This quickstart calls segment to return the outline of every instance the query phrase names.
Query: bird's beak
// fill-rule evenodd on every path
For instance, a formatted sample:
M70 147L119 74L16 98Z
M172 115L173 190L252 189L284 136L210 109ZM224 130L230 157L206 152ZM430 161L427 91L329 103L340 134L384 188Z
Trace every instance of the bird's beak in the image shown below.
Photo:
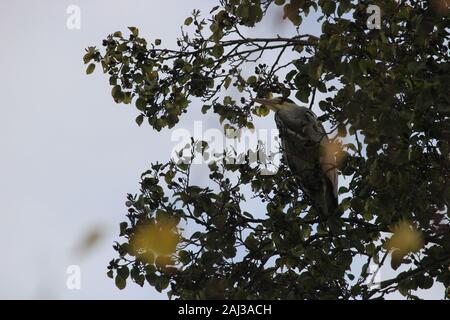
M276 112L279 110L279 105L275 103L274 102L272 99L256 98L255 97L254 102L255 102L260 104L268 108L268 109L273 111Z

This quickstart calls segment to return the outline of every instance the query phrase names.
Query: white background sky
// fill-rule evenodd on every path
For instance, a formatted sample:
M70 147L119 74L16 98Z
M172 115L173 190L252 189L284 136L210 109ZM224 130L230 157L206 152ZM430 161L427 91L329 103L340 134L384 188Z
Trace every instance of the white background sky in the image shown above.
M142 288L129 282L125 290L119 291L112 280L106 277L106 265L116 254L111 245L118 237L118 224L125 219L126 209L124 205L126 193L137 192L140 174L148 168L151 162L168 160L174 143L170 141L170 131L154 132L147 126L139 128L134 121L137 112L132 106L118 105L112 101L108 79L97 69L93 75L86 77L82 57L86 46L93 45L100 47L105 36L117 30L126 31L127 26L138 26L143 36L149 39L161 38L164 45L172 46L180 32L179 26L195 7L207 13L215 3L210 0L132 0L122 1L94 0L74 1L48 0L34 1L0 1L0 96L0 204L1 226L0 239L2 255L0 270L0 298L82 299L166 299L166 294L160 294L147 286ZM81 266L81 290L68 290L66 286L66 268L72 264ZM81 8L81 30L70 30L66 28L67 7L73 4ZM199 116L200 103L197 110L186 115L180 126L190 129L194 120L206 119L204 127L217 126L217 120ZM81 255L76 250L83 238L95 231L100 234L100 240L91 250ZM288 26L270 22L252 32L262 35L287 32L293 30ZM426 296L441 298L442 290ZM271 120L261 122L267 127L274 127ZM197 181L205 181L206 177L196 176Z

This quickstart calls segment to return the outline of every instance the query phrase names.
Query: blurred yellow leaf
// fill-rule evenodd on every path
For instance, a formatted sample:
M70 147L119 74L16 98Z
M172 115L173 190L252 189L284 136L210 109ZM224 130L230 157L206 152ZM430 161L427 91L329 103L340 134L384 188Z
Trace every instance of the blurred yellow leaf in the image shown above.
M171 259L169 256L174 253L180 240L180 236L176 227L176 222L172 219L165 218L148 224L138 226L137 230L130 240L131 253L138 257L142 260L147 263L153 264L156 261L166 264L173 264Z
M83 235L76 247L75 250L77 255L83 256L87 254L101 241L104 236L102 229L100 227L97 227L93 228Z
M422 248L424 244L423 237L422 233L414 226L406 220L402 220L390 229L393 233L390 239L386 240L385 247L386 249L392 252L391 265L394 270L398 268L402 262L403 258L410 253L417 252Z

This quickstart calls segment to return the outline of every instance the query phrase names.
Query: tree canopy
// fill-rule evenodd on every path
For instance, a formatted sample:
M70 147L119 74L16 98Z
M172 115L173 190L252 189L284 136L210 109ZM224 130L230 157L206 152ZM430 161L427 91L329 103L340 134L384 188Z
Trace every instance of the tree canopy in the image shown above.
M448 1L254 0L218 0L205 17L197 9L186 19L175 49L164 48L160 40L148 42L135 27L106 36L101 50L89 46L84 57L88 73L92 73L97 63L108 76L114 102L134 105L138 113L136 119L138 125L148 124L158 132L176 127L180 118L194 107L193 99L202 100L202 112L216 115L225 128L254 128L254 116L267 116L269 110L254 104L252 98L276 96L291 97L321 113L320 119L332 129L339 172L349 183L339 188L341 218L321 220L296 183L283 159L278 171L272 175L261 175L262 164L211 162L209 178L214 187L192 185L190 181L192 163L155 163L142 176L139 195L128 194L126 221L120 224L120 240L113 245L118 254L108 265L108 274L122 290L130 280L141 286L147 283L161 292L167 288L170 297L185 299L376 299L396 291L409 298L416 298L414 290L431 288L436 282L450 288L450 182L449 33ZM278 6L283 9L285 23L292 23L296 32L289 37L248 38L241 30L267 23L268 12ZM370 265L381 267L387 261L391 260L391 268L404 270L374 286L375 273ZM368 28L368 5L377 5L381 10L381 28ZM302 34L303 24L313 14L317 15L320 35ZM253 196L264 203L265 212L246 212L242 205ZM207 141L193 141L190 151L194 155L208 150ZM270 52L275 58L271 64L261 63L261 57ZM254 69L252 75L243 75L242 68L249 65ZM236 88L240 98L236 99L226 93ZM284 60L287 53L295 59Z

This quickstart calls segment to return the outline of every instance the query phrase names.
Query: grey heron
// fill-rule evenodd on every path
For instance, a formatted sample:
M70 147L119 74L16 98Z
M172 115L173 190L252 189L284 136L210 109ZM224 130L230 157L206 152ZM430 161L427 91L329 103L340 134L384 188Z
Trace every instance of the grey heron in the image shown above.
M275 112L275 119L281 141L281 146L288 166L291 171L297 178L300 187L309 198L321 217L327 218L336 214L338 205L337 194L338 180L335 157L330 146L330 142L326 133L321 123L313 112L308 108L297 105L289 99L283 98L275 98L273 99L255 99L254 101L266 107L270 110Z

